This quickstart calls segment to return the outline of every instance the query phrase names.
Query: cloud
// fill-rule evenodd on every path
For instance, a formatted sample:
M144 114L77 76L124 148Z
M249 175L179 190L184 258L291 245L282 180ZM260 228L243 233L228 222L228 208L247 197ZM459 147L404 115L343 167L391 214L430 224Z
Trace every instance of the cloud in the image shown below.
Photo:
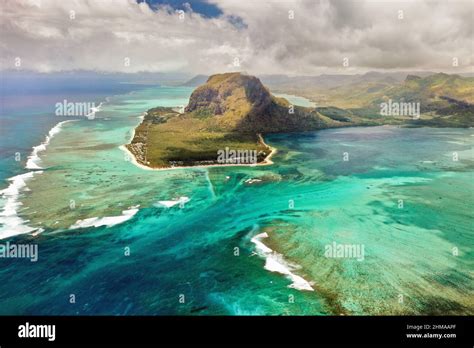
M279 73L302 74L344 72L379 69L411 69L452 70L453 58L457 58L460 66L456 68L465 71L473 66L473 3L469 1L413 1L407 2L375 1L309 0L295 1L273 0L260 1L208 0L222 10L222 15L215 18L204 17L187 7L185 13L179 13L170 6L162 6L152 9L144 2L139 4L132 0L65 0L27 0L13 1L1 0L0 69L12 69L21 58L21 70L54 71L81 69L87 70L133 72L146 71L204 73L235 70L242 70L252 73ZM348 60L350 66L343 66L344 57Z
M15 57L21 58L22 68L44 71L52 71L70 69L78 69L131 72L144 71L188 71L202 68L208 65L224 70L236 54L236 45L240 48L241 35L236 27L223 18L217 19L207 19L190 11L185 12L183 17L171 7L165 6L154 12L146 3L137 4L133 1L124 0L104 1L44 1L3 1L1 19L3 23L1 42L1 62L2 68L14 67Z
M382 1L312 1L291 1L253 2L251 7L246 1L226 0L212 0L222 9L224 14L233 14L241 17L248 26L248 34L252 47L253 67L273 66L275 70L302 73L332 71L349 71L353 69L434 69L451 70L453 58L457 58L459 62L464 68L472 67L473 57L473 15L474 3L470 1L416 1L404 2ZM344 58L348 58L349 66L343 67ZM294 14L293 21L288 18L290 13Z

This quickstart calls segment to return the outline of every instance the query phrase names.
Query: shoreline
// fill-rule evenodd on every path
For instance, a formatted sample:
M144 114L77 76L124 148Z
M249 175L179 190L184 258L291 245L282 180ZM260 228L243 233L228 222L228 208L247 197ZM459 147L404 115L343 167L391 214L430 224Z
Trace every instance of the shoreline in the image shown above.
M270 149L270 152L265 158L262 162L254 164L216 164L189 166L162 167L156 168L145 165L139 162L138 161L133 152L132 152L125 146L130 144L133 139L135 135L135 130L137 126L141 124L141 121L138 125L133 128L131 138L128 144L122 144L118 148L128 155L130 162L139 168L144 170L161 171L181 169L203 168L210 167L241 167L243 166L248 167L265 166L275 164L271 159L276 152L277 154L277 149L265 143L264 139L260 133L258 135L259 140L262 144ZM143 120L146 114L146 111L143 115L139 116L139 119Z
M172 170L181 169L204 168L211 167L250 167L265 166L274 164L271 158L277 151L277 149L267 145L271 151L269 155L262 162L255 164L213 164L205 165L187 166L165 167L158 168L150 167L138 162L134 154L124 145L120 145L119 148L120 149L129 155L131 163L140 168L145 170L160 171Z

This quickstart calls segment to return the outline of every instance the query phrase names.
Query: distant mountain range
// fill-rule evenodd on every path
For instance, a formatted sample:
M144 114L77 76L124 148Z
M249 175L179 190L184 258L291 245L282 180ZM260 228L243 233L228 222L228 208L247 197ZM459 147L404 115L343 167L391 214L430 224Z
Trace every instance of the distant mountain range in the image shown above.
M421 118L404 122L413 125L422 125L456 127L474 127L474 78L438 73L423 77L412 75L408 75L403 82L395 84L376 82L368 82L346 85L320 92L308 90L301 91L301 94L321 105L328 107L337 107L345 110L349 114L365 115L375 117L380 117L381 105L388 102L405 103L419 103Z
M203 84L208 80L209 76L207 75L197 75L193 77L193 78L182 84L182 86L191 87L196 87Z
M312 76L297 76L277 75L273 74L269 75L257 75L263 84L273 90L285 90L297 88L302 89L311 88L324 89L340 87L346 85L350 85L368 83L381 83L394 84L401 83L410 75L415 75L420 77L424 77L436 74L435 72L419 71L382 72L381 72L372 71L362 74L324 74ZM196 87L206 82L210 75L201 74L194 77L182 84L182 86ZM474 77L474 73L463 73L458 76L467 77Z

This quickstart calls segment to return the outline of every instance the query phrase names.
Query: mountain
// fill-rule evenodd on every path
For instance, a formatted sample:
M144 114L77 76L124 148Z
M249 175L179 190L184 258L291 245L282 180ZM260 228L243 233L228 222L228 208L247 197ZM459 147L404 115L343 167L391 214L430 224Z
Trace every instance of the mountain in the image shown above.
M202 85L195 89L190 98L189 103L185 110L198 116L205 115L210 115L214 116L219 115L224 117L230 115L244 118L246 114L265 108L271 103L271 96L258 79L252 76L243 75L239 73L227 73L212 76Z
M293 89L311 89L324 90L357 84L380 83L394 84L403 82L407 75L416 74L412 72L379 72L372 71L362 74L324 74L313 76L297 76L275 75L264 75L260 76L262 82L273 90L283 90L287 91ZM425 72L416 72L417 75L422 76L427 76L433 73Z
M387 95L393 98L404 98L408 100L415 100L425 104L425 109L432 109L431 104L438 104L446 106L450 103L445 100L443 102L443 97L445 97L472 104L474 104L474 78L470 77L462 77L458 75L451 75L443 73L438 73L423 78L415 75L408 75L403 84L397 87L387 90ZM437 105L432 106L436 108Z
M421 114L427 116L411 123L418 125L457 127L470 127L474 126L474 78L442 73L438 73L425 77L421 77L414 75L408 75L403 84L387 88L383 90L383 96L376 98L372 101L372 106L377 107L381 103L390 100L407 103L419 103Z
M186 82L182 84L182 86L191 87L195 87L205 83L209 77L210 76L204 75L196 75L196 76L192 78Z
M210 76L204 84L195 89L184 112L180 113L173 109L160 107L149 109L143 121L136 129L134 139L127 147L135 156L139 163L154 167L184 166L210 164L217 164L217 152L227 148L235 150L250 151L255 150L258 154L258 162L264 162L271 150L264 142L261 134L281 132L298 132L345 125L345 123L320 115L316 110L291 105L287 100L273 96L258 78L240 73L226 73Z
M460 75L440 73L422 74L409 74L400 80L402 75L371 72L350 80L345 74L346 83L340 86L324 88L318 87L308 87L304 85L282 90L286 93L299 95L308 98L318 105L316 111L321 114L338 120L345 119L357 120L357 117L381 124L389 124L402 123L411 125L445 127L474 127L474 78ZM416 119L404 117L393 118L381 117L381 105L388 102L420 104L420 118Z
M326 127L328 121L321 118L317 113L310 109L291 105L286 99L274 97L258 78L240 73L226 73L211 76L204 85L198 87L192 94L188 105L185 110L189 117L203 119L207 118L209 125L220 130L247 133L269 133L295 131L307 131Z

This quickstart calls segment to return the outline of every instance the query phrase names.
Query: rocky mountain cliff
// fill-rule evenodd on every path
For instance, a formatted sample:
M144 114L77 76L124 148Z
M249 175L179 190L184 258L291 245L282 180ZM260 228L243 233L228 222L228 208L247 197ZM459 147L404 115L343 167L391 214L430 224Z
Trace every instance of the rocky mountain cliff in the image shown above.
M267 107L271 102L271 96L269 92L256 77L245 75L238 73L228 73L224 74L214 75L209 78L205 84L200 86L192 93L186 112L193 112L208 113L214 115L221 115L227 112L242 112L242 115L247 112L257 112Z
M229 131L266 133L283 132L306 131L327 127L331 120L326 120L320 117L317 112L311 109L290 105L287 100L274 97L258 78L240 73L225 73L211 76L204 85L199 86L192 94L185 112L195 118L207 118L211 124L219 129Z

